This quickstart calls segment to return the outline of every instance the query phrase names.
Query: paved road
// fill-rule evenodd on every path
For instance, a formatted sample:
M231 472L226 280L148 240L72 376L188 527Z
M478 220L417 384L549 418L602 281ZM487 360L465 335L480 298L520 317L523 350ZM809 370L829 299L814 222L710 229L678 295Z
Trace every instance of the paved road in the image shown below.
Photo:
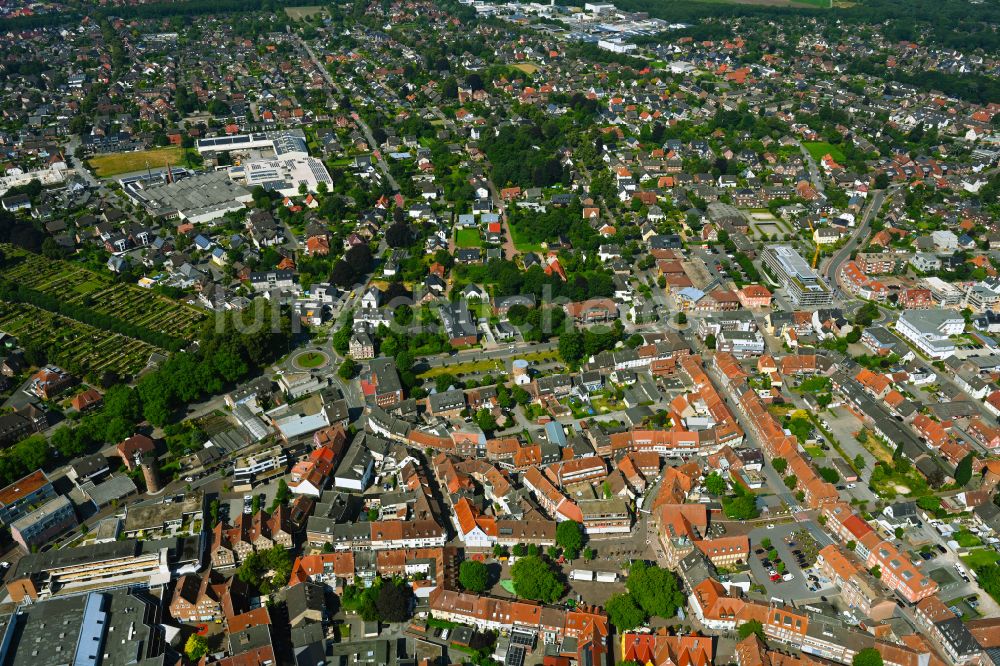
M803 146L801 142L796 139L795 141L803 155L810 175L810 179L815 189L820 193L825 193L825 185L822 179L820 171L814 159L809 151Z
M484 351L477 349L462 350L453 355L440 355L420 358L431 368L470 362L495 359L513 359L530 354L541 352L554 351L558 349L558 341L527 345L520 343L509 345L505 345L496 350Z
M838 283L838 275L840 268L850 255L867 237L871 222L881 209L887 194L883 191L875 191L867 208L863 214L861 222L846 244L830 259L824 274L831 287L835 287Z
M380 170L394 191L398 192L400 188L391 174L374 138L370 128L367 124L356 112L352 112L351 116L358 124L366 138L376 158L376 162ZM322 63L315 54L311 46L304 40L298 37L299 43L330 86L339 95L343 94L342 90ZM331 98L329 102L331 107L336 108L336 101Z

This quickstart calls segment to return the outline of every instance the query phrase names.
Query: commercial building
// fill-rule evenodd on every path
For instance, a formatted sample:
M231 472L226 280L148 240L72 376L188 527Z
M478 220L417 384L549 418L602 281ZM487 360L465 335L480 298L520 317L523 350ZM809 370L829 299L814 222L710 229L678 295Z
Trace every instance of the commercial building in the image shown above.
M780 245L767 248L763 254L763 262L773 275L785 288L792 303L800 307L821 307L832 303L832 292L822 279L791 246Z
M308 192L317 193L320 182L330 189L333 185L332 178L321 160L305 156L292 156L260 160L254 160L228 168L228 175L232 180L252 189L259 186L269 191L275 191L287 197L299 195L303 184Z
M131 584L140 585L164 584L169 582L172 571L198 566L200 551L198 539L168 539L155 541L124 540L66 549L54 549L39 553L29 553L17 561L7 579L7 589L12 600L19 603L26 598L34 601L56 595L68 595L77 590L99 590Z
M144 208L151 216L159 218L177 218L193 223L208 223L220 218L229 212L244 210L253 199L249 189L231 180L225 171L212 171L164 183L149 183L138 181L129 184L122 189L135 204Z
M949 337L962 333L965 327L964 318L959 314L951 311L939 309L905 310L899 317L896 324L896 332L911 343L920 351L931 358L939 360L947 358L955 353L956 343Z
M287 462L287 456L281 446L274 446L265 450L237 459L234 464L233 473L233 480L234 490L239 491L251 489L255 485L284 473Z
M36 506L56 497L55 492L51 483L43 471L37 470L0 490L0 523L8 525L26 514L31 506Z
M64 496L58 496L46 502L39 508L12 522L10 526L11 536L21 547L30 552L34 547L43 545L53 538L76 526L78 522L72 502Z
M15 613L0 618L0 662L8 666L60 666L67 663L76 666L101 666L113 664L134 664L138 666L151 666L162 663L166 643L160 602L146 590L133 588L104 592L94 592L43 601L18 608Z

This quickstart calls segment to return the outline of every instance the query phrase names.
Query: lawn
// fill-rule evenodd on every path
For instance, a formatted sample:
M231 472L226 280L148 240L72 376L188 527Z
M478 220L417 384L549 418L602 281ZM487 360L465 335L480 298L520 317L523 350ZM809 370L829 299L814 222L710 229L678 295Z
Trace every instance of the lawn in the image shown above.
M802 144L814 159L818 162L827 154L831 155L835 161L842 162L846 159L841 150L829 142L803 142Z
M814 446L807 446L803 449L814 459L822 458L826 456L826 454L820 447Z
M500 582L500 586L506 591L512 594L516 595L515 587L513 581L510 579L505 579Z
M518 229L516 225L510 225L510 231L512 239L516 248L520 252L541 252L542 250L541 244L537 243L532 243L522 239Z
M461 248L465 248L482 247L482 242L478 229L464 228L456 231L456 245Z
M289 18L296 20L302 20L307 19L317 14L323 13L325 11L323 7L318 5L313 5L311 6L304 6L286 7L285 11Z
M964 528L955 533L954 538L962 548L972 548L981 545L982 541L968 530Z
M993 564L1000 561L1000 554L990 549L984 548L971 550L968 554L961 556L962 561L972 569Z
M484 372L498 373L505 371L505 366L501 361L489 360L484 360L464 363L452 364L432 368L417 376L422 379L430 379L441 375L448 374L454 375Z
M318 352L306 352L296 357L294 361L297 366L308 369L317 368L325 363L327 359L325 354Z
M183 162L184 149L178 145L141 151L108 154L95 156L89 159L88 163L98 177L103 178L144 170L147 166L151 169L162 169L168 164L175 166Z

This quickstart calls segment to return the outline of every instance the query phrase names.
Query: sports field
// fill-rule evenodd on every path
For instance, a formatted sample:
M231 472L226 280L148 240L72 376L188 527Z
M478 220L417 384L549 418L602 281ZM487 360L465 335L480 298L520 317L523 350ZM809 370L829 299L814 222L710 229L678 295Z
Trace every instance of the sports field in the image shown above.
M144 170L148 167L152 169L162 169L168 164L173 167L182 164L184 153L184 149L178 145L141 151L106 154L92 157L87 162L98 177L103 178Z

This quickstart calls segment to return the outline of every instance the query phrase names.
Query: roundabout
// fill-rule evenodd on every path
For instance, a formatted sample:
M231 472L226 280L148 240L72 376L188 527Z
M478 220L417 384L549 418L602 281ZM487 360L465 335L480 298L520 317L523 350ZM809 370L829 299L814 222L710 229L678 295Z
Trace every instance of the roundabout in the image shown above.
M324 352L311 350L302 352L293 358L292 363L295 368L303 370L311 370L323 367L329 364L330 360L330 356Z

